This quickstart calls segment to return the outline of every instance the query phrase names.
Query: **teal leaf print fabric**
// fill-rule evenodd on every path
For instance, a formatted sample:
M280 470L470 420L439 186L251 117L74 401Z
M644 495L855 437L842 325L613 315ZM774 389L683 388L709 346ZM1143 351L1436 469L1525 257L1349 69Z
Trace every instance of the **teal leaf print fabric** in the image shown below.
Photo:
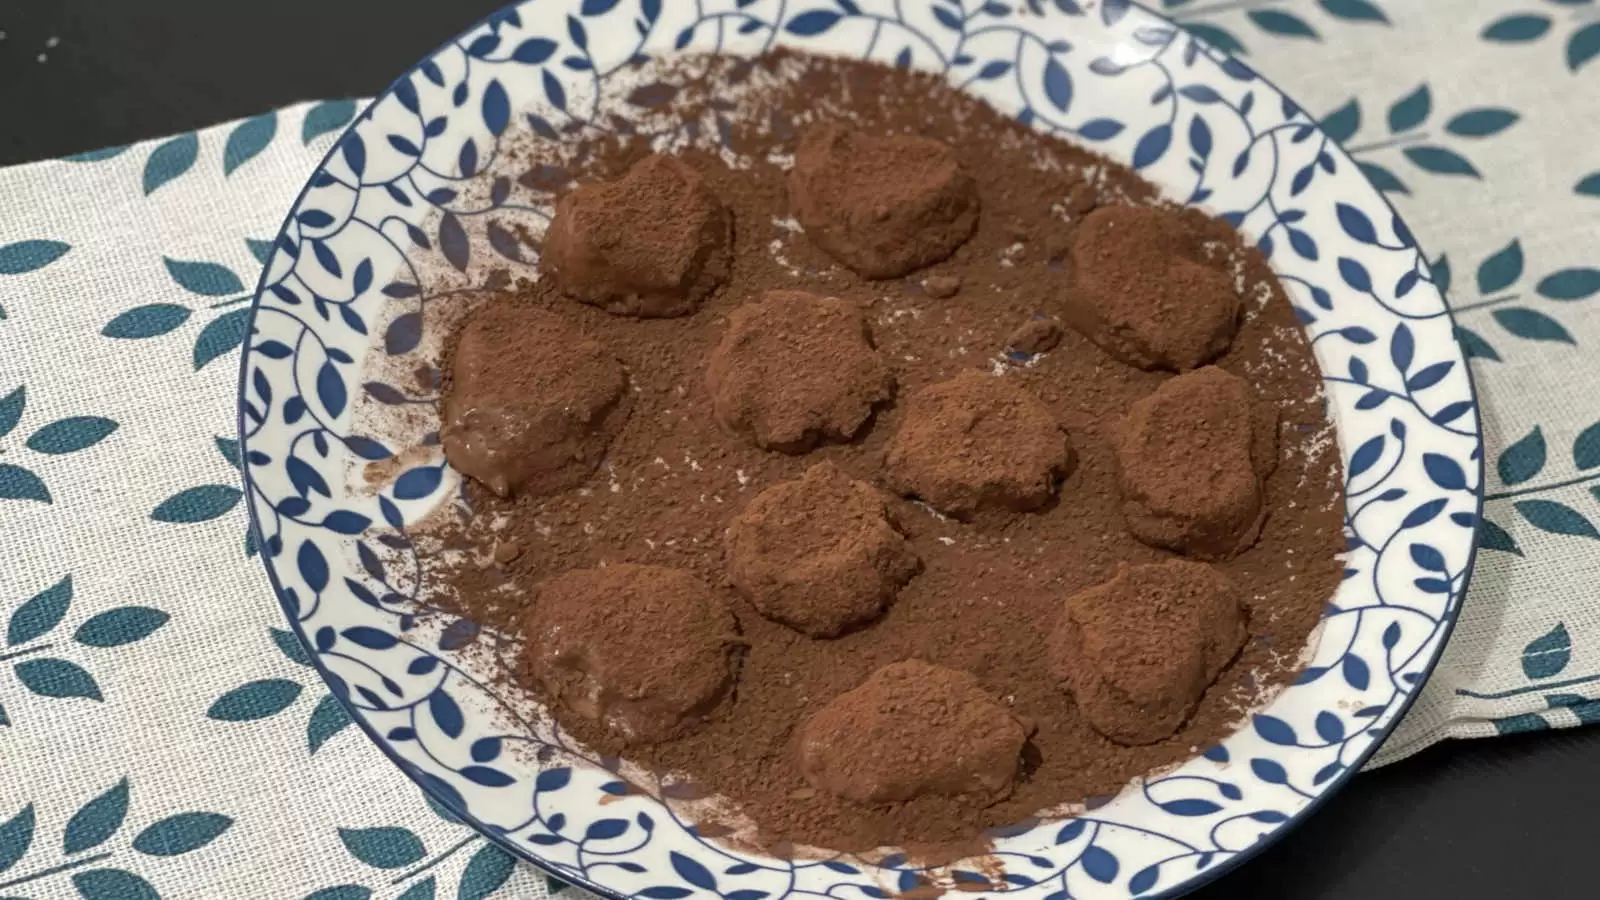
M0 568L0 736L8 749L0 793L0 897L34 900L206 900L226 896L287 898L544 898L553 884L432 809L419 790L365 741L284 626L253 546L246 540L232 399L251 293L285 208L313 166L360 109L353 99L294 107L188 134L0 171L8 211L0 222L0 528L7 537L8 563ZM390 450L372 442L371 458L387 458Z
M38 239L21 241L0 247L0 274L11 275L30 272L48 265L58 259L70 250L70 246L62 242Z
M584 895L506 856L431 802L360 734L285 627L257 555L297 548L257 548L247 537L233 424L237 365L252 290L287 205L363 104L331 98L193 132L0 171L0 432L0 531L10 542L0 574L0 735L12 749L0 788L0 898L130 900L256 896L303 900L540 900ZM1240 54L1309 111L1395 204L1449 297L1457 336L1471 360L1486 434L1486 502L1470 593L1445 658L1377 762L1396 759L1437 741L1600 722L1600 466L1600 249L1591 238L1600 217L1600 94L1592 88L1600 39L1592 5L1539 0L1469 0L1448 4L1370 0L1162 0L1161 10L1213 45ZM340 410L363 394L383 404L408 402L394 386L315 378L318 403ZM1342 214L1329 224L1362 241L1393 233L1390 224ZM416 322L400 315L376 338L397 353L417 344ZM1324 673L1359 688L1379 676L1355 661ZM1477 473L1437 465L1428 474L1441 483L1474 483ZM1086 87L1056 78L1048 96L1061 103ZM1385 446L1353 451L1352 468L1378 464ZM425 466L408 475L427 494L440 472ZM537 45L516 50L538 66L549 52ZM393 450L374 441L358 453L382 460ZM1138 879L1100 859L1100 875ZM401 300L415 288L398 282L385 290Z
M276 113L268 113L239 123L230 133L225 145L223 166L225 175L231 175L240 167L256 156L270 144L276 133L277 123Z
M195 163L199 148L198 136L192 133L173 138L157 147L150 153L143 170L143 192L148 195L187 172Z

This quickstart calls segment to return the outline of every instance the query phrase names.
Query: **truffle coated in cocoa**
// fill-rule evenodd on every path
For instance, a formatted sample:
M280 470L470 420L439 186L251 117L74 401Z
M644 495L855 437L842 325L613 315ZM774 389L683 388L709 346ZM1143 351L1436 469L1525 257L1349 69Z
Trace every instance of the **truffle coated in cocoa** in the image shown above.
M800 771L817 790L860 803L895 803L925 795L966 796L992 802L1010 794L1028 732L968 673L911 659L882 666L858 687L839 695L805 721L800 729L796 750Z
M1130 531L1143 542L1201 559L1227 559L1255 543L1266 515L1263 482L1276 465L1276 410L1256 398L1248 382L1219 368L1210 366L1164 381L1155 392L1133 404L1121 428L1116 446L1125 520Z
M909 398L900 428L891 439L886 454L886 478L901 493L921 499L945 515L965 521L984 511L1026 512L1044 507L1054 496L1059 482L1069 471L1075 459L1068 435L1045 405L1013 380L968 369L949 380L924 387Z
M442 399L440 439L447 461L459 471L480 482L500 496L548 494L578 486L592 474L628 415L627 375L619 361L556 314L502 300L489 301L469 315L455 342L451 380Z
M921 566L918 556L890 519L885 499L874 486L853 479L828 461L809 468L800 479L780 483L760 493L730 525L725 538L727 571L735 587L765 616L813 637L832 637L878 617Z
M1150 744L1165 739L1182 727L1207 689L1238 652L1247 636L1236 584L1207 564L1172 559L1165 563L1123 567L1112 580L1069 597L1048 641L1051 669L1092 727L1108 738L1124 745Z
M716 419L726 430L746 436L761 448L801 454L823 442L846 442L858 436L871 418L875 407L893 396L893 376L874 348L863 313L853 302L796 291L768 291L761 299L743 304L730 315L726 333L710 355L705 379Z
M644 317L671 317L694 313L702 299L725 283L731 267L732 217L698 172L676 157L655 154L638 161L617 181L583 184L560 198L543 243L542 267L564 294L616 314Z
M895 278L946 259L972 235L977 226L980 202L975 182L948 147L930 138L901 134L874 137L833 121L809 128L800 142L788 180L790 206L811 242L857 274L874 279Z
M1147 206L1109 206L1091 211L1076 230L1071 250L1072 286L1063 299L1063 315L1069 325L1119 360L1142 369L1190 370L1211 361L1227 350L1238 327L1241 305L1232 276L1207 256L1203 240L1179 211Z
M570 713L601 724L622 744L656 743L692 731L732 694L741 653L736 621L724 599L698 578L679 569L618 563L600 568L568 571L543 582L521 625L523 647L518 665L525 677Z

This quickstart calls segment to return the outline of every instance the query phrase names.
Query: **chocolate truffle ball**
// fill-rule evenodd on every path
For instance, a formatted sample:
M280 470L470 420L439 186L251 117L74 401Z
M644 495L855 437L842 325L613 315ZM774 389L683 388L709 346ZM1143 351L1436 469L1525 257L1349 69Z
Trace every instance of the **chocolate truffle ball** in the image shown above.
M891 440L886 455L886 478L897 491L921 499L945 515L966 521L984 510L1025 511L1041 508L1054 496L1059 480L1067 474L1074 460L1069 437L1043 403L1011 379L968 370L947 381L925 387L910 397L900 429Z
M623 744L652 744L693 731L731 695L739 660L737 623L724 600L695 576L677 569L618 563L603 568L567 571L542 583L522 623L521 673L564 712L598 723Z
M451 466L488 487L499 496L549 494L576 486L592 474L628 415L627 377L620 362L557 315L509 301L492 299L471 314L456 337L449 384L442 399L440 443Z
M1255 398L1251 385L1226 371L1210 366L1166 380L1155 392L1132 405L1116 444L1124 514L1129 530L1144 543L1203 559L1225 559L1249 548L1258 537L1266 514L1263 479L1276 467L1276 410Z
M1179 211L1143 206L1113 206L1096 209L1078 227L1071 252L1072 284L1062 306L1067 323L1113 356L1140 369L1190 370L1214 359L1227 349L1238 327L1241 305L1232 276L1207 256L1202 237L1188 225Z
M801 725L797 749L800 771L814 788L845 799L865 803L894 803L925 795L966 796L992 802L1010 794L1028 733L969 673L910 659L881 667L859 686L836 697Z
M979 200L975 181L963 170L952 151L939 141L911 135L871 136L834 122L810 128L800 143L789 179L790 206L811 241L839 262L868 279L895 278L947 258L974 233L978 220Z
M884 498L873 486L853 479L826 461L810 468L800 479L777 484L758 495L730 525L725 540L728 575L737 589L765 616L813 637L830 637L878 617L904 585L920 568L920 560L906 539L892 524Z
M757 301L747 302L732 312L725 335L709 357L706 379L716 420L728 430L745 436L761 448L802 454L820 443L850 441L864 429L876 406L892 397L894 382L890 372L873 346L864 316L854 303L797 291L770 291Z
M643 317L670 317L693 313L704 298L725 282L731 267L732 217L695 170L675 157L657 154L637 162L617 181L582 185L561 197L544 239L542 265L562 293L616 314Z
M1205 691L1238 652L1245 639L1244 617L1236 587L1227 577L1206 564L1173 559L1164 563L1123 568L1112 580L1069 597L1049 639L1049 661L1052 673L1072 696L1090 725L1109 739L1125 745L1151 744L1171 736L1189 719Z

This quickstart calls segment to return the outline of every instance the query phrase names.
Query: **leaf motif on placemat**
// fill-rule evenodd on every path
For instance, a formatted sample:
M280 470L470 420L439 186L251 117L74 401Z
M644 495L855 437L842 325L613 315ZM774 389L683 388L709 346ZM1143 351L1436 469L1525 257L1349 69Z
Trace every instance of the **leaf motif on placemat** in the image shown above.
M169 620L168 614L160 610L142 606L124 606L95 615L80 626L74 634L74 640L86 646L105 648L119 646L139 641L153 633Z
M1600 53L1600 23L1590 23L1577 31L1569 38L1566 49L1566 59L1569 69L1575 72Z
M515 859L493 844L486 842L475 853L462 872L456 896L460 900L483 900L507 882L515 868Z
M41 427L28 438L25 446L36 452L52 455L67 454L91 447L105 438L118 428L118 423L106 418L94 416L78 416L58 420Z
M1600 467L1600 420L1586 427L1575 439L1572 450L1572 456L1575 467L1581 471Z
M42 480L29 469L7 463L0 463L0 500L12 499L37 501L48 504L52 502L52 496Z
M1506 448L1499 457L1497 468L1501 482L1508 486L1520 484L1527 481L1537 475L1545 465L1547 454L1546 445L1542 430L1539 426L1535 426L1529 433Z
M209 521L229 512L241 499L242 493L238 488L227 485L203 485L181 491L166 499L152 511L151 518L156 521L172 523L192 523Z
M1513 506L1524 519L1540 530L1555 534L1590 538L1600 540L1600 532L1581 512L1561 502L1542 499L1516 501Z
M371 890L363 886L350 884L321 889L306 896L303 900L368 900L372 895Z
M1513 334L1530 340L1576 344L1575 340L1567 329L1554 319L1540 311L1523 307L1510 307L1494 310L1492 315L1496 322Z
M1553 677L1565 669L1570 659L1571 651L1570 637L1563 623L1558 623L1550 631L1531 641L1524 648L1521 659L1522 670L1529 679L1540 679Z
M1520 119L1519 115L1511 110L1496 108L1481 108L1464 111L1451 118L1446 125L1446 131L1457 136L1470 137L1480 137L1493 135L1512 125Z
M17 663L14 670L19 680L34 694L45 697L62 698L79 698L102 701L103 697L96 682L90 674L77 664L63 659L34 657Z
M26 386L19 386L3 398L0 398L0 438L4 437L11 432L19 421L26 407Z
M186 290L206 296L223 296L240 293L245 289L237 275L221 264L203 261L186 261L163 257L163 261L171 278Z
M115 786L84 804L68 821L63 839L63 853L74 854L98 846L114 835L124 822L129 804L129 783L125 776Z
M1479 520L1478 547L1512 553L1519 556L1525 555L1509 533L1501 526L1486 517Z
M159 893L146 880L126 870L106 868L88 870L76 873L72 877L72 883L84 900L161 900Z
M354 723L345 708L331 693L321 699L313 710L307 724L307 742L308 752L315 754L330 738Z
M155 303L132 308L119 314L107 323L101 331L102 336L123 339L141 339L159 336L172 331L187 321L192 313L187 307L169 303Z
M229 176L251 159L258 155L270 144L276 133L277 119L275 112L269 112L240 122L230 133L225 144L223 160L224 175Z
M1523 275L1524 261L1520 241L1513 239L1507 246L1484 260L1477 269L1476 278L1477 287L1480 294L1491 294L1505 289L1513 285Z
M60 622L69 608L73 594L72 578L70 573L52 586L38 593L22 604L11 614L7 629L7 643L13 647L44 636Z
M413 885L397 898L397 900L434 900L436 893L436 882L434 877L430 876Z
M197 337L193 352L193 368L197 371L213 360L230 352L241 345L247 333L250 309L240 308L228 312L207 323Z
M283 679L265 679L248 683L229 691L216 700L207 711L207 717L219 721L241 722L267 718L283 711L297 699L303 689L299 683Z
M32 841L35 827L35 815L34 806L30 803L11 818L0 825L0 872L4 872L10 868L25 855Z
M143 192L148 195L188 171L195 163L199 148L198 136L193 132L172 138L156 148L147 159L143 173Z
M35 239L0 246L0 275L16 275L34 271L48 265L63 256L71 249L71 245L60 241Z
M1585 300L1600 292L1600 271L1592 268L1573 268L1556 272L1540 280L1536 288L1539 295L1551 300L1564 301Z
M367 865L382 869L400 868L420 861L426 854L425 844L412 832L402 827L387 826L362 829L338 828L338 836L346 848L354 857Z
M78 163L99 161L117 157L131 148L127 145L100 148L96 150L87 151L62 157L62 161Z
M1390 106L1387 115L1387 123L1391 133L1400 133L1416 127L1426 121L1432 110L1432 96L1427 84L1423 84L1407 95Z
M316 138L344 127L354 117L356 110L356 101L348 99L323 101L308 110L302 125L301 137L302 143L307 145Z
M1547 33L1552 25L1550 17L1540 14L1512 14L1496 20L1487 26L1481 33L1481 37L1490 41L1506 43L1517 43L1535 40Z

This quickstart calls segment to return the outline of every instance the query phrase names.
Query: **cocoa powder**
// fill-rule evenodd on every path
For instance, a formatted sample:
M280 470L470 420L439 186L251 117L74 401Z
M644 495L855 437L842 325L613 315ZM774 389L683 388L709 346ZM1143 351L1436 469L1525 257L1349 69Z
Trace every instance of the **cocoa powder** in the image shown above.
M487 302L557 315L626 368L632 408L595 473L580 487L551 495L502 497L474 481L464 491L473 514L463 524L446 519L419 542L464 552L465 563L434 562L445 584L435 602L461 612L492 632L538 641L523 625L531 597L566 572L629 564L672 568L695 576L733 610L743 648L732 698L668 741L637 743L566 706L540 679L501 669L547 703L565 728L598 752L613 753L728 800L720 819L701 822L701 834L727 834L752 820L757 830L740 836L767 848L795 843L850 851L892 844L944 856L990 829L1112 795L1131 779L1186 760L1231 731L1251 705L1290 677L1339 576L1341 481L1315 364L1287 302L1263 259L1221 222L1192 209L1116 214L1118 253L1092 253L1092 273L1078 273L1077 228L1092 210L1158 204L1156 190L1123 167L1020 125L933 77L852 62L783 54L757 61L687 62L642 73L674 100L631 122L632 135L586 135L574 153L530 140L516 155L530 189L555 191L620 178L661 137L732 216L732 256L724 286L699 298L697 311L677 318L623 318L567 297L547 280L524 281ZM1235 586L1248 615L1243 647L1166 736L1131 746L1103 736L1077 705L1052 666L1049 638L1071 597L1111 581L1124 568L1174 559L1126 530L1116 448L1128 411L1172 376L1126 364L1131 354L1096 330L1103 319L1082 312L1110 284L1146 284L1151 260L1139 245L1172 246L1207 285L1228 285L1237 334L1217 348L1214 333L1171 335L1166 298L1143 308L1117 307L1128 330L1161 336L1137 363L1188 369L1214 353L1214 364L1242 378L1278 416L1277 466L1260 484L1266 517L1256 542L1213 567ZM1077 458L1041 508L953 521L904 496L884 493L886 515L922 566L875 618L832 638L812 638L766 616L730 584L723 533L756 496L825 462L856 481L888 489L887 451L917 392L975 371L1025 394L1069 440ZM969 674L984 695L1030 734L1009 791L893 791L877 801L849 801L809 783L796 756L801 725L885 668L909 659ZM796 454L768 451L719 425L705 370L735 311L773 289L836 297L863 310L875 352L893 374L897 394L852 436ZM943 144L982 202L972 233L942 261L893 281L868 282L816 245L793 223L787 167L809 128L839 122L867 136L920 135ZM670 680L655 654L683 634L592 647L611 671L643 670ZM1073 326L1046 341L1012 334L1039 316ZM796 361L798 379L837 365L825 349ZM539 368L542 357L512 350L505 366ZM1118 628L1143 627L1113 619L1101 623L1115 638Z

